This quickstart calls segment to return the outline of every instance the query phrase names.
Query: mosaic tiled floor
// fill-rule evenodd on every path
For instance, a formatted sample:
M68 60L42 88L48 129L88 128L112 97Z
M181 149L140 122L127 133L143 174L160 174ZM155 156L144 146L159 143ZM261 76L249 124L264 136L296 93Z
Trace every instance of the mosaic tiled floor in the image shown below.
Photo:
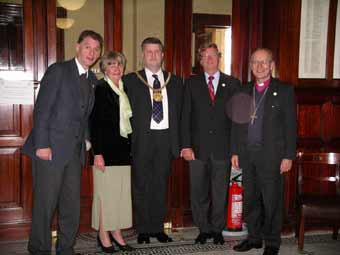
M151 244L147 245L138 245L136 242L136 233L132 230L124 231L124 235L128 243L137 249L135 251L122 253L120 252L114 254L148 255L173 255L171 254L186 255L259 255L263 253L263 249L253 250L243 253L233 252L232 247L245 237L240 236L234 237L225 237L226 242L223 246L219 245L214 245L211 241L204 245L194 245L193 241L197 234L197 229L193 228L189 228L170 233L174 240L175 241L166 245L158 242L155 239L151 239ZM331 240L331 233L311 233L305 237L305 248L303 252L297 250L296 240L293 234L282 237L282 245L280 251L280 255L292 255L296 254L317 255L340 255L340 240ZM78 236L75 249L78 255L98 255L103 254L96 248L96 233L81 234ZM27 244L27 240L19 240L21 241L0 242L0 255L20 255L27 254L26 248Z

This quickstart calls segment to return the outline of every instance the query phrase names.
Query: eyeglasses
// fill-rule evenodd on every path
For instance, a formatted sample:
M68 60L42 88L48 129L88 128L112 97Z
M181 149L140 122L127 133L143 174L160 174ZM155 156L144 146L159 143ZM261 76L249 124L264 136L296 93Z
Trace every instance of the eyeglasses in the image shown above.
M263 66L267 66L273 61L263 61L265 60L260 61L254 60L255 61L251 61L251 64L255 66L261 65Z

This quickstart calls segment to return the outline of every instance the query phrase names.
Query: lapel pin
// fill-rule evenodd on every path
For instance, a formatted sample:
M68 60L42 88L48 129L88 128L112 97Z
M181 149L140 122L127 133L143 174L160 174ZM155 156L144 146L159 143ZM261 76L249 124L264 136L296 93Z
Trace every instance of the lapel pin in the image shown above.
M274 92L273 95L276 96L278 95L277 92Z
M224 83L222 83L222 87L225 87L227 85Z

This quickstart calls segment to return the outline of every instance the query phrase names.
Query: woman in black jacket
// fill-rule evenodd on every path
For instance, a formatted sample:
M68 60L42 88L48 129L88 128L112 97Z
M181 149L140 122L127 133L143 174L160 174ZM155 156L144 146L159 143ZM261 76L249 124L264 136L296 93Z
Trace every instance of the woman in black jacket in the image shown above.
M91 118L91 140L93 148L93 180L94 186L92 214L92 227L99 231L97 241L103 252L110 253L114 252L114 247L112 242L116 244L120 250L130 250L134 248L126 244L121 233L121 229L132 227L131 177L130 156L130 144L128 136L132 131L130 123L130 118L132 114L129 101L124 91L123 84L121 78L124 72L126 61L125 56L121 53L109 51L103 55L100 61L100 68L104 75L96 87L95 96L95 103Z

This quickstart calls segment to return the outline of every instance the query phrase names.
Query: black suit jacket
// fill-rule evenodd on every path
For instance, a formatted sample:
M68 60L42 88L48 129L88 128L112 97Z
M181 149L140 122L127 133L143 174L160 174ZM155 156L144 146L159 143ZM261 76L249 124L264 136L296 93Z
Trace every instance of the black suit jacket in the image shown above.
M66 164L74 152L76 144L82 143L81 154L81 161L85 164L85 138L87 138L88 118L92 110L94 99L94 93L93 88L96 81L95 75L90 70L88 75L90 90L88 107L85 106L81 91L79 74L75 59L51 65L47 70L41 82L38 97L35 106L33 116L33 128L26 141L23 147L23 152L33 158L36 158L35 153L37 149L50 147L52 150L52 159L50 163L57 166L62 166Z
M227 113L227 104L231 97L240 89L240 81L221 72L214 104L211 103L208 88L204 74L191 76L185 83L185 88L181 126L181 144L182 148L193 148L196 159L205 160L211 156L218 160L229 159L230 155L230 139L231 121Z
M265 156L269 161L277 163L284 159L294 159L296 152L296 118L294 94L294 88L281 82L277 79L272 78L267 91L265 99L263 127L263 148ZM233 123L232 134L232 154L242 156L246 151L248 135L248 128L249 122L242 124ZM252 96L253 90L254 82L250 82L242 88L242 92ZM250 105L246 101L244 105Z
M131 105L133 113L132 122L133 131L132 136L132 153L133 157L139 154L139 155L148 149L148 144L150 139L149 135L150 131L150 124L152 116L152 106L149 88L137 77L136 73L130 73L123 78L124 82ZM171 150L173 157L179 157L179 128L183 94L183 87L182 80L178 77L172 74L168 85L166 86L168 99L169 121L169 129L171 140ZM147 81L146 75L144 70L139 70L139 74ZM168 76L167 72L163 71L164 79L165 81Z
M120 135L120 116L119 97L105 80L101 79L95 89L95 102L90 122L91 140L94 155L103 154L105 165L109 166L112 165L130 165L130 143L128 138L125 138ZM93 155L91 158L91 164L93 164Z

